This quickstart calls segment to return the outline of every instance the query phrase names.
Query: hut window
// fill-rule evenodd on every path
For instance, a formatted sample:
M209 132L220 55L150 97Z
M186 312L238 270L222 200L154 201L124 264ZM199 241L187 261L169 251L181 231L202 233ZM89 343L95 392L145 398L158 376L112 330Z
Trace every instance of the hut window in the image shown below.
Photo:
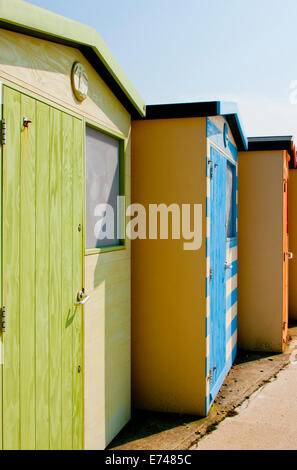
M120 194L120 141L93 128L87 126L86 131L86 248L89 249L101 248L120 245L120 241L117 237L117 198Z
M235 166L228 162L227 165L227 212L226 216L227 224L227 238L232 238L236 237L236 183L235 185L236 179L236 171Z

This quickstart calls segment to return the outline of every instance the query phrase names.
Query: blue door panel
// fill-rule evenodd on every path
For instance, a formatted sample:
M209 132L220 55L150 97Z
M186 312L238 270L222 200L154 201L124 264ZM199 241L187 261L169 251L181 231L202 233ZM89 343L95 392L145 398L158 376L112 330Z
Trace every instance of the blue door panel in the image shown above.
M210 361L209 366L212 373L212 379L210 382L210 402L213 401L224 379L226 370L226 271L225 267L226 259L226 195L227 173L227 163L225 157L217 150L211 147L212 177L210 184L211 188L210 241L210 266L212 270L212 279L210 282Z

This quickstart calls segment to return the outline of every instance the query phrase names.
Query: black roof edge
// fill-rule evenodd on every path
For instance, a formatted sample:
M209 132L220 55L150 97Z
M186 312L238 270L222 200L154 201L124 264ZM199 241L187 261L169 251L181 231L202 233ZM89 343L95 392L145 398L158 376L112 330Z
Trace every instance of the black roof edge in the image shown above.
M239 150L247 150L247 145L246 138L244 134L238 113L233 103L226 103L219 101L209 101L207 102L195 102L185 103L163 104L147 105L146 110L146 116L143 118L137 118L133 120L137 120L172 119L198 117L225 116L230 127Z
M183 103L165 104L147 105L146 110L146 117L141 119L149 120L156 119L186 118L191 117L198 117L215 116L219 114L218 102L216 100L211 102L199 102Z
M287 151L291 157L290 164L290 168L296 168L296 152L294 142L294 136L267 136L265 137L248 137L248 151Z

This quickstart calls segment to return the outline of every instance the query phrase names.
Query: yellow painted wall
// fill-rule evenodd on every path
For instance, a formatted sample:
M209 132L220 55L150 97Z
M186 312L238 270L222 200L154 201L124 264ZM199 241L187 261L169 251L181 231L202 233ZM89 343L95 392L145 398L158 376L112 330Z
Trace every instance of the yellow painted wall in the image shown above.
M289 177L289 235L290 251L294 254L294 258L289 263L289 318L293 321L297 322L297 170L290 170Z
M283 306L283 203L283 151L263 151L261 152L239 152L239 180L238 185L239 209L239 223L238 306L238 339L240 348L248 350L282 352L282 338Z
M131 255L130 244L128 241L125 250L88 256L85 257L85 287L92 300L86 305L84 313L84 347L85 359L84 376L85 380L84 401L84 436L86 449L103 449L126 423L130 417L130 262ZM81 116L102 128L126 139L126 192L128 205L130 200L130 178L131 156L130 130L131 126L130 116L81 53L76 49L0 29L0 80L6 84L17 85L20 89L63 109ZM85 102L80 105L74 98L70 82L70 74L74 61L80 61L86 68L89 79L89 95Z
M203 245L199 251L183 251L183 240L136 240L132 242L132 392L133 403L137 408L171 412L205 414L206 381L205 376L206 341L205 336L206 302L205 296L206 274L206 251L205 242L206 224L203 220ZM147 209L149 204L172 203L182 204L189 203L203 204L203 213L205 217L206 189L206 118L191 118L179 119L136 121L132 122L132 202L143 204Z

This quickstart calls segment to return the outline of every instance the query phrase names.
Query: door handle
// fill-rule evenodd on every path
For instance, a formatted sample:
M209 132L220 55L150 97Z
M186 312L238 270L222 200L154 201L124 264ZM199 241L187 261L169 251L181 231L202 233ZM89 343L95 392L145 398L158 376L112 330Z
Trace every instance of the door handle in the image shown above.
M286 254L289 260L292 260L294 258L294 254L291 252L286 252Z
M77 302L75 302L75 305L79 306L84 305L89 301L90 297L89 295L85 294L84 290L80 291L79 291L77 295Z
M233 269L233 265L231 264L225 263L225 269L228 270L232 270Z

